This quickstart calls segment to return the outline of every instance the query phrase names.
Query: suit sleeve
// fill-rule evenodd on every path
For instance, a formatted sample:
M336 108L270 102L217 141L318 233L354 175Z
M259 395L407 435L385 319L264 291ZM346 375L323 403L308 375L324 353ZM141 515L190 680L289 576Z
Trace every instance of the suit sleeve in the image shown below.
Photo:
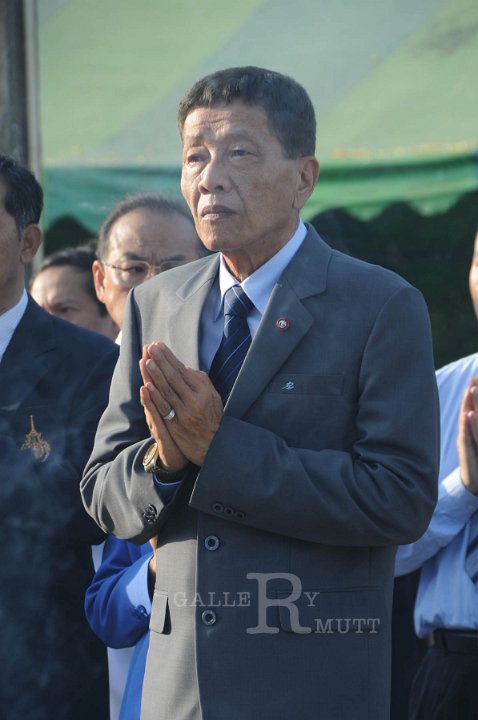
M147 567L152 551L149 544L138 546L119 540L113 536L107 536L102 562L85 596L85 613L91 628L106 645L113 648L131 647L136 644L148 628L151 604L147 592Z
M437 486L439 423L437 396L428 313L421 294L407 285L394 292L378 313L364 349L358 381L358 400L355 419L355 435L349 449L300 449L288 446L280 437L266 429L226 415L213 441L196 481L189 503L197 510L263 530L308 541L336 545L372 546L409 543L417 539L426 529L436 501Z
M127 300L120 355L112 380L110 402L100 421L92 454L86 467L81 485L83 502L87 510L104 531L137 543L143 543L158 532L174 507L178 493L171 499L161 497L161 491L153 475L144 470L142 462L146 450L152 441L139 400L142 381L139 366L142 350L142 343L133 291Z

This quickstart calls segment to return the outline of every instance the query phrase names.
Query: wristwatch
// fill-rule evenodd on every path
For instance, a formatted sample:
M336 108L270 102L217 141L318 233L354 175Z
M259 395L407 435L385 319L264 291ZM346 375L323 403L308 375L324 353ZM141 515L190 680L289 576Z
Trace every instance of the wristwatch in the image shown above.
M143 467L146 472L153 474L160 481L165 483L178 481L183 475L183 470L173 472L166 470L162 465L159 457L159 453L157 444L155 441L147 450L143 458Z
M146 472L151 473L156 473L160 470L164 470L159 463L159 454L158 447L155 441L147 450L143 458L143 466Z

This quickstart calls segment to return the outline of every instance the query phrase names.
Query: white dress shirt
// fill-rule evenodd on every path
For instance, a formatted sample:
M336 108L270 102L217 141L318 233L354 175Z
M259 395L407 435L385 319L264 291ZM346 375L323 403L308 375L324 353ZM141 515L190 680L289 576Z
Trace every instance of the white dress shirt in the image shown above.
M441 434L441 450L438 503L427 531L416 543L399 547L396 560L396 575L401 575L422 567L415 609L415 628L418 635L423 637L436 628L455 628L478 629L478 592L464 568L469 531L469 520L478 509L478 497L469 492L461 483L456 443L459 413L463 395L471 379L478 374L478 352L445 366L437 372L437 379L440 402Z
M22 318L28 303L28 298L26 290L23 290L22 296L17 304L2 314L0 314L0 363L15 331Z

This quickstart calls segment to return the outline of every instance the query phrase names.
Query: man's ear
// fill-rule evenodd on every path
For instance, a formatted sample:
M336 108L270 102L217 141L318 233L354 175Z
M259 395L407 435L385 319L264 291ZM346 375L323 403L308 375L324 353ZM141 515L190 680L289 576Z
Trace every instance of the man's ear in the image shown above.
M99 260L95 260L92 265L92 269L94 285L97 297L101 302L105 302L104 284L105 272L103 264Z
M299 210L303 207L313 191L319 175L319 164L317 159L312 156L307 156L298 159L298 177L293 206L295 209Z
M39 226L35 224L30 224L23 230L20 241L21 243L20 257L22 264L26 265L32 262L42 242L42 233Z

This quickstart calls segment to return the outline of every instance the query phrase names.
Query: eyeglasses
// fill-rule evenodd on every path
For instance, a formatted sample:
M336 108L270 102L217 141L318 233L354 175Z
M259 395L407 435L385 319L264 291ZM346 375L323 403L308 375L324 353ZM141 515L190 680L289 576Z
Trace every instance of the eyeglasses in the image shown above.
M154 265L146 261L138 260L121 263L121 265L115 265L101 260L102 264L114 270L120 284L125 288L131 288L143 282L148 278L156 275L178 266L185 264L186 260L166 260L159 265Z

